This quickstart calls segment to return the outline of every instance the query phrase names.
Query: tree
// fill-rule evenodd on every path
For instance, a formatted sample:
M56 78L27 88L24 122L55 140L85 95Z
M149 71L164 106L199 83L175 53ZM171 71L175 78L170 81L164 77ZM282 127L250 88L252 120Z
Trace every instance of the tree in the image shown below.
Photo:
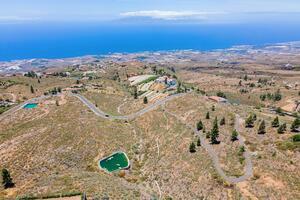
M245 124L246 128L252 128L254 125L254 120L252 115L249 115L247 119L245 120Z
M10 175L10 173L7 169L3 168L5 169L2 169L2 184L4 188L5 189L10 188L14 186L14 184Z
M196 147L194 143L195 142L192 142L189 147L190 154L191 153L197 152L196 151Z
M243 81L247 81L248 80L248 76L246 74L243 79L245 80Z
M263 119L259 126L258 130L258 134L265 134L266 133L266 129L265 131L266 128L265 125L265 121Z
M76 84L80 84L80 81L78 80L76 80Z
M59 106L59 102L60 101L56 100L56 106Z
M210 119L210 116L208 111L206 114L206 119Z
M135 86L134 88L133 91L134 89L133 93L134 99L137 99L138 97L137 88Z
M300 118L296 118L293 122L290 128L292 132L297 132L300 125Z
M239 81L239 86L242 86L242 80Z
M33 86L31 85L30 87L31 93L35 93Z
M286 130L286 123L285 123L281 125L280 125L277 130L278 135L279 134L283 134Z
M203 129L203 124L201 120L197 123L197 130L199 131Z
M279 119L277 115L274 120L272 122L272 127L279 127Z
M199 137L198 136L197 142L197 146L201 146L201 141Z
M238 132L234 129L232 132L231 137L231 141L235 141L238 140Z
M58 87L57 89L58 93L61 93L62 91L61 87Z
M211 142L212 144L216 144L218 143L218 139L217 141L219 135L218 122L217 117L216 117L213 123L213 127L211 131Z
M143 100L143 103L146 104L148 103L148 100L146 96L145 96Z
M223 117L220 122L220 126L221 126L225 125L226 121L225 122L225 117Z
M264 94L260 95L260 97L261 101L265 101L266 99L266 94Z
M41 83L40 80L41 79L38 79L38 83Z

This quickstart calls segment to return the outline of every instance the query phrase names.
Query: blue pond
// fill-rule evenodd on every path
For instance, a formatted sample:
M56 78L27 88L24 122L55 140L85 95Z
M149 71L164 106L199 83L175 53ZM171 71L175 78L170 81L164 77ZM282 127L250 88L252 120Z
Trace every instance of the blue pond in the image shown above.
M37 107L37 103L29 103L23 106L25 107L22 108L29 109L36 108Z

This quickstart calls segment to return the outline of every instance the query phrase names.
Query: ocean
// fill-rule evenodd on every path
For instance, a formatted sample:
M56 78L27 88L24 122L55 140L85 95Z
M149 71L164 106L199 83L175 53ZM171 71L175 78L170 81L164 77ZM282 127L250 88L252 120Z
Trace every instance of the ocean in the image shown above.
M60 58L81 56L88 55L97 55L120 52L137 52L146 51L169 50L196 49L194 50L210 50L228 48L235 45L260 45L279 42L300 41L300 26L296 24L226 24L124 24L82 23L43 23L7 24L0 24L0 61L6 61L18 59L47 58Z

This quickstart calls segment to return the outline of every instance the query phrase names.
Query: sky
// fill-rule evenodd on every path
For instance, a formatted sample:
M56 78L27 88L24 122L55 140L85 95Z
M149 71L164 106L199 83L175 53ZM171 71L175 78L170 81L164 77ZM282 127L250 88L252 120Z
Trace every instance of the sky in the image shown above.
M252 22L264 20L265 21L300 21L300 0L205 0L0 0L0 23L14 23L37 22L45 22L50 21L57 22L72 21L70 22L87 21L129 21L138 19L147 21L147 20L170 21L168 22L181 21L212 23L231 23L252 21Z

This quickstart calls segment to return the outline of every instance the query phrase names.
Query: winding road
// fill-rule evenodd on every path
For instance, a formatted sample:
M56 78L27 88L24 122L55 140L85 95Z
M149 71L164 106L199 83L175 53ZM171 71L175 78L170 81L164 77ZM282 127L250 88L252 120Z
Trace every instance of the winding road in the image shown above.
M173 95L172 95L160 100L159 100L152 104L148 106L143 109L131 114L122 116L116 116L110 115L107 113L106 113L98 108L96 106L83 96L79 94L72 94L70 95L76 97L84 104L92 111L98 116L103 118L110 119L127 120L131 120L143 115L144 114L148 112L153 110L159 106L166 103L166 102L179 97L185 96L188 93L181 93Z
M251 177L253 173L253 169L250 152L246 149L243 155L245 159L245 167L244 171L245 171L244 175L237 177L227 176L221 167L219 159L212 146L206 141L204 136L194 127L190 125L186 125L196 133L199 137L201 141L201 146L205 148L212 160L215 168L221 177L226 181L232 184L236 184L244 181ZM94 112L97 116L108 119L131 120L140 116L173 99L179 97L186 95L186 93L180 93L182 94L177 94L170 96L158 101L143 109L135 113L129 115L121 116L111 116L99 109L92 103L83 96L78 94L71 94L76 97L81 101ZM235 122L235 129L240 133L244 122L239 115L236 115ZM245 139L239 134L238 137L238 141L240 146L244 146ZM181 121L180 117L166 110L164 111L168 113L173 116L177 119Z
M221 167L219 159L216 153L213 149L212 145L209 144L201 132L197 130L193 125L186 124L182 121L180 117L164 109L165 112L173 116L178 120L185 124L188 127L193 130L195 134L199 136L201 142L201 146L207 151L212 160L214 166L219 175L226 181L229 183L234 184L245 181L253 175L253 168L251 159L251 155L247 148L243 155L245 159L245 167L244 171L245 171L244 175L237 177L227 176ZM114 120L114 119L121 120L131 120L143 115L148 112L153 110L159 106L164 104L168 101L172 100L179 97L185 96L188 93L182 93L178 94L172 95L160 100L159 100L152 104L137 112L128 115L120 116L116 116L110 115L96 107L96 106L83 96L79 94L69 94L77 98L93 112L98 116L105 119L109 119ZM6 114L18 111L27 103L34 102L48 97L50 96L42 96L40 97L34 98L23 103L9 110L1 115L0 118L1 120ZM236 115L234 128L241 134L241 128L244 122L239 115ZM239 134L238 139L240 146L244 146L245 139Z

